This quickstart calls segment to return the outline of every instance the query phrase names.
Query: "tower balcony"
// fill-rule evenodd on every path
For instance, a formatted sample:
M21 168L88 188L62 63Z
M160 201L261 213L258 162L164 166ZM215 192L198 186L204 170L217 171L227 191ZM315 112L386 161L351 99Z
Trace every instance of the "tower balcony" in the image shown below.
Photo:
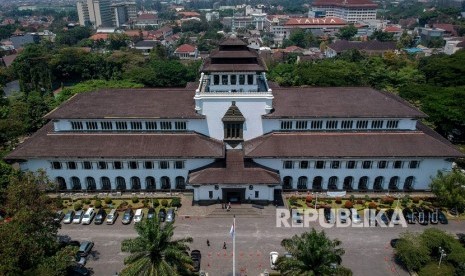
M226 95L230 96L235 95L271 95L272 91L268 86L265 73L250 75L245 75L228 73L218 74L214 77L214 75L208 75L201 73L199 85L196 91L197 95L201 94L206 95ZM250 80L246 78L250 76Z

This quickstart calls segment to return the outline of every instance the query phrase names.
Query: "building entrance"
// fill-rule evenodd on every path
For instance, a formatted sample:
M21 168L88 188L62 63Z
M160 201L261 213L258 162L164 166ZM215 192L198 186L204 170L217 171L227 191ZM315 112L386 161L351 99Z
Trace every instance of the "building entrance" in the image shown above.
M226 201L224 202L237 203L242 203L245 199L245 188L224 188L222 189L223 195L222 199Z

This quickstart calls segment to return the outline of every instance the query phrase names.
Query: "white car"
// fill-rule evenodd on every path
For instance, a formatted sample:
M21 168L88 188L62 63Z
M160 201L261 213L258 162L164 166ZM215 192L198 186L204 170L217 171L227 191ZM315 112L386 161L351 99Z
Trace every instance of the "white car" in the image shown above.
M91 223L95 215L94 208L89 208L85 213L82 219L82 224L87 224L87 225Z
M137 209L134 216L134 222L136 223L141 221L144 215L143 210L141 209Z
M271 252L270 253L270 265L271 269L275 270L276 268L277 270L277 261L279 256L278 252L273 252L275 251Z
M351 220L352 218L352 223L357 224L359 224L363 222L363 221L360 215L356 212L354 212L353 214L352 212Z

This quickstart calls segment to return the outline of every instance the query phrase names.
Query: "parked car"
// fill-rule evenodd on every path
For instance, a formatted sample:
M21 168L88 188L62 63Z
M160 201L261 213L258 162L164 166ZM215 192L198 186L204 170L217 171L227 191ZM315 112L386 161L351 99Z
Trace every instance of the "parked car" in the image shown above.
M77 256L84 257L88 256L88 255L92 249L94 245L95 244L91 241L83 241L81 244L77 253Z
M438 219L441 224L448 224L448 220L446 216L442 211L438 211Z
M82 222L83 224L87 225L91 223L95 215L94 208L88 208L83 217Z
M168 209L166 216L166 222L174 222L175 218L175 213L174 209Z
M431 212L429 217L431 225L432 224L437 224L439 222L438 215L438 209L434 210L433 212Z
M143 210L144 209L137 209L134 216L134 222L136 223L141 221L144 215Z
M355 212L351 213L351 215L352 223L357 224L363 223L363 221L361 217L357 212Z
M164 222L166 218L166 210L164 209L160 209L159 214L159 220L160 222Z
M413 213L409 208L405 208L402 213L403 213L405 219L407 223L411 224L415 224L415 217Z
M127 209L126 210L123 215L122 222L124 224L130 224L134 215L133 209L129 208Z
M341 223L345 223L347 222L347 218L350 218L351 216L350 212L343 211L345 210L343 209L339 209L338 212L338 216L337 216L340 220Z
M82 220L83 215L83 211L81 210L80 210L76 212L75 213L73 217L73 223L76 224L80 224Z
M324 213L325 221L328 223L335 223L335 217L334 210L333 210L330 208L326 208L324 209Z
M273 270L277 269L277 261L279 256L278 252L272 251L274 252L270 252L269 257L270 255L270 266L272 270L273 268Z
M118 216L118 213L116 209L111 209L111 210L108 215L106 219L106 223L109 224L114 224Z
M77 257L76 260L77 264L81 266L85 266L85 265L87 261L86 257Z
M201 263L201 254L199 250L192 250L191 254L191 258L193 262L193 272L198 272L200 271Z
M428 223L429 218L428 216L428 212L426 212L422 209L420 209L418 213L418 220L419 224L423 225L427 225Z
M72 238L66 235L57 235L57 240L59 247L59 248L63 248L67 246L74 246L79 247L80 245L81 244L77 241L73 240L70 239Z
M156 212L154 208L149 208L148 211L147 215L147 219L152 219L156 216Z
M56 212L54 220L56 222L61 222L65 215L63 211L61 210L60 210Z
M389 225L390 221L386 213L384 211L380 217L381 221L387 226Z
M106 213L104 209L102 208L100 209L99 209L95 217L94 223L97 224L101 224L105 221L106 215Z
M68 267L67 275L70 276L86 276L91 275L89 270L83 266L79 265L76 265Z
M69 224L72 223L73 219L75 214L74 211L71 210L67 212L63 220L64 225L65 224Z
M303 215L296 209L292 209L291 212L292 210L292 219L293 223L302 223L303 219Z

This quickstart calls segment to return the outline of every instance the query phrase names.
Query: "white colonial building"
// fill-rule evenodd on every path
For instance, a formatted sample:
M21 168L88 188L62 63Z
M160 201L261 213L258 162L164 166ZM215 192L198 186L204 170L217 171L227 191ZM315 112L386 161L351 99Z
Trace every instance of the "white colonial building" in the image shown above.
M50 178L56 181L59 190L124 191L193 190L195 202L223 200L232 202L248 200L266 202L272 201L279 196L282 190L344 191L425 190L438 171L450 171L454 158L463 156L452 144L418 121L426 116L395 95L365 87L283 88L266 80L266 68L256 52L248 48L244 41L231 36L221 43L219 49L212 52L201 68L200 80L181 89L110 89L76 95L44 117L50 122L6 157L9 162L19 162L22 170L44 169Z

